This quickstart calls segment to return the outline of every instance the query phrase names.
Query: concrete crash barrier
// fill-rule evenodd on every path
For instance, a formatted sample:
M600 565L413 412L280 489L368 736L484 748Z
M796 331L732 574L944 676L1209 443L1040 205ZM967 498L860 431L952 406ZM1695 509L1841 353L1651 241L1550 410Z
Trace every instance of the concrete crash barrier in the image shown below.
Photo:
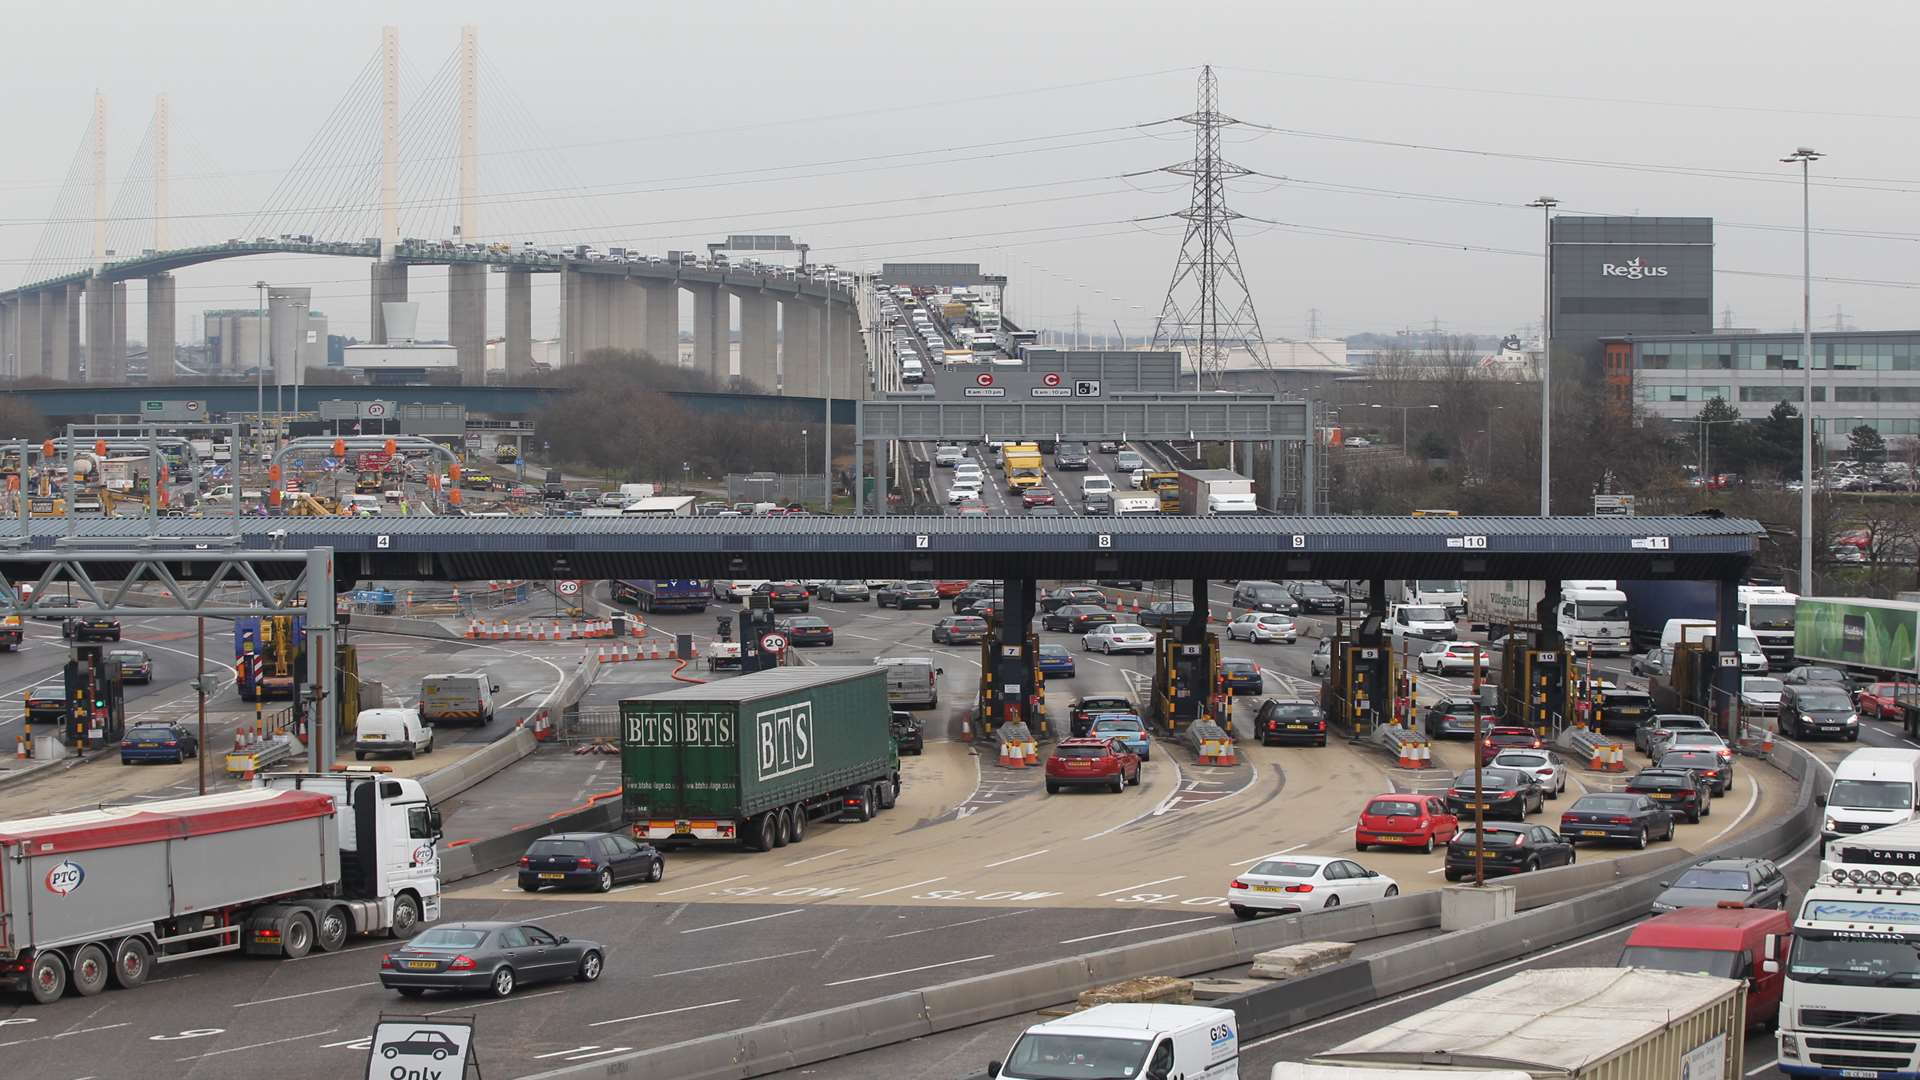
M1112 977L1091 976L1086 959L1073 956L923 989L928 1021L935 1032L1029 1011L1073 1000L1079 991L1116 980Z
M1242 963L1248 952L1237 941L1230 927L1216 927L1174 937L1110 948L1083 957L1088 977L1096 985L1167 973L1189 974Z
M1215 1007L1232 1008L1238 1019L1240 1044L1372 1001L1382 995L1372 983L1372 971L1367 963L1359 961L1317 971L1300 978L1277 982L1245 994L1209 1003Z
M1189 1005L1194 1002L1194 980L1158 975L1149 975L1083 991L1076 996L1076 1005L1081 1008L1090 1008L1104 1004L1124 1003L1135 1004L1176 1004Z
M556 833L574 831L610 831L621 821L621 801L614 797L543 822L499 836L466 843L457 841L440 849L442 881L451 882L500 869L515 863L534 839Z
M1258 954L1254 959L1250 974L1256 979L1296 979L1321 969L1331 967L1349 960L1355 947L1354 943L1316 941L1297 944Z
M433 772L421 780L430 801L438 803L467 790L534 752L538 744L532 732L525 727L517 727L507 735L493 742L483 749L454 764Z

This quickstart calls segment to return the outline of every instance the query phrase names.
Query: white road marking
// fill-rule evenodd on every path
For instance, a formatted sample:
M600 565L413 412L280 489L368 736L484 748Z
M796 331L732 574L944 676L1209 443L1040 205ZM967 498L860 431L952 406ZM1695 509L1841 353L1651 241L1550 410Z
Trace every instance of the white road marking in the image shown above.
M1027 853L987 864L982 868L987 869L994 868L1048 853L1049 849L1040 849Z
M474 1009L526 1001L564 993L564 990L552 990L541 993L467 1004L467 1005L431 1011L423 1015L431 1016L464 1011Z
M287 1043L309 1039L335 1033L340 1029L334 1028L323 1031L219 1050L215 1050L176 1059L177 1062L184 1062Z
M713 964L698 967L655 973L652 977L662 977L707 971L730 967L815 953L817 949L807 949L766 956Z
M722 923L687 929L680 931L682 935L747 924L803 912L807 909L790 909L784 911Z
M742 879L749 875L743 874L694 885L683 887L677 889L664 891L658 894L664 896L714 886Z
M589 1023L585 1026L593 1027L624 1023L639 1020L734 1004L742 1000L736 998L642 1014Z
M321 995L346 990L379 985L379 979L369 981L265 999L260 999L233 1004L235 1009L264 1004L269 1004Z
M822 984L826 987L836 987L946 967L992 958L995 954L983 954L978 956L926 965L911 968L835 981Z
M1755 808L1760 792L1760 785L1753 779L1748 780L1749 794L1748 802L1739 815L1707 841L1707 845L1711 846L1727 833L1739 825Z
M1132 927L1063 940L1059 944L1074 944L1109 937L1168 927L1183 925L1201 921L1212 921L1218 917L1210 915L1139 927Z
M1186 875L1178 875L1154 880L1111 890L1096 895L1100 897L1106 897L1183 879Z
M832 856L850 851L852 849L836 849L836 850L825 852L805 858L785 863L783 866L790 867L800 865L820 859L828 858Z
M602 909L606 905L594 905L586 907L573 909L550 914L542 913L540 919L552 919L574 915Z
M91 1033L129 1026L128 1022L64 1031L52 1034L4 1042L0 1042L0 1047L8 1047L32 1042L56 1040L76 1035Z
M1257 862L1275 855L1283 855L1309 845L1303 842L1278 851L1264 854L1228 864L1229 868L1244 866Z
M1753 1077L1772 1069L1776 1067L1778 1060L1777 1058L1772 1058L1764 1063L1754 1068L1747 1071L1744 1075L1747 1077Z
M876 892L863 895L862 899L875 897L935 883L946 880L943 876L894 887Z
M888 939L912 936L924 933L956 928L1026 914L1037 909L1022 909L1017 911L1003 912L989 916L966 920L959 922L887 935Z

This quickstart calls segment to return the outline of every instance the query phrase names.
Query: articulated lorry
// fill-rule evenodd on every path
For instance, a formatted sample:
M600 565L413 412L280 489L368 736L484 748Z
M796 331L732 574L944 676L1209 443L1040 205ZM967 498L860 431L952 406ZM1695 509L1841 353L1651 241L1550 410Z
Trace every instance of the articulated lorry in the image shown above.
M1794 657L1798 662L1834 666L1894 680L1905 727L1911 738L1920 738L1920 693L1912 689L1920 679L1920 603L1859 598L1800 598L1796 609Z
M1466 591L1461 581L1454 579L1393 579L1386 582L1388 603L1422 606L1438 606L1444 608L1451 618L1459 619L1466 614L1467 606ZM1362 580L1360 598L1365 599L1365 584ZM1529 617L1518 621L1531 621Z
M849 817L863 821L894 805L901 786L898 750L891 734L887 671L879 667L787 667L621 701L623 811L635 838L657 844L733 844L758 852L801 841L812 818Z
M149 980L156 965L227 952L292 959L342 949L355 933L406 937L440 916L439 819L419 782L363 770L322 774L278 774L256 787L217 794L0 822L0 988L23 992L45 1005L71 990L82 997L98 994L110 984L131 990Z
M671 611L705 612L712 595L710 587L697 579L617 579L610 582L610 592L615 603L636 605L642 612Z
M1437 1077L1484 1077L1508 1072L1567 1080L1742 1080L1746 984L1742 979L1648 969L1615 967L1528 970L1410 1016L1380 1024L1376 1029L1300 1062L1275 1065L1272 1080L1348 1077L1363 1080L1375 1070L1430 1072ZM1324 1067L1322 1072L1301 1071L1300 1064Z
M1718 613L1717 588L1713 582L1685 580L1625 581L1618 583L1628 599L1631 636L1637 649L1647 649L1659 645L1668 622L1675 619L1715 621ZM1742 585L1737 588L1738 623L1752 630L1771 670L1784 670L1796 665L1794 646L1797 596L1778 586Z
M1258 514L1258 510L1251 480L1229 470L1215 469L1179 470L1177 484L1180 506L1186 514L1197 516L1225 514Z
M1628 596L1610 580L1568 580L1561 582L1560 602L1553 615L1553 623L1565 646L1576 654L1623 655L1631 651ZM1495 636L1512 626L1539 622L1538 605L1544 595L1544 582L1536 580L1472 580L1465 583L1466 618L1476 626L1484 625Z
M1777 1043L1779 1070L1795 1077L1912 1076L1920 1070L1920 965L1914 960L1920 940L1920 822L1909 822L1882 829L1832 839L1813 885L1805 892L1795 924L1779 1015Z

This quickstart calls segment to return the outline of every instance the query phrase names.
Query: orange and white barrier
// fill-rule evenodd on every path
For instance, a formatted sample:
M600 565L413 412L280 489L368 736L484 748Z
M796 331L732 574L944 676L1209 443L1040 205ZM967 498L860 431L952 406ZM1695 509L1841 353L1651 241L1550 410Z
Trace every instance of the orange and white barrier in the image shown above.
M1002 768L1021 769L1026 768L1026 759L1021 744L1015 741L1002 741L1000 748L999 763Z
M551 741L555 736L554 728L548 710L542 709L534 714L529 724L530 730L537 742Z
M1238 764L1236 749L1231 739L1223 737L1219 738L1203 737L1200 741L1200 752L1197 764L1212 766L1233 766Z
M1421 769L1429 767L1431 763L1431 752L1430 745L1424 741L1408 739L1401 743L1398 752L1398 766L1404 769Z

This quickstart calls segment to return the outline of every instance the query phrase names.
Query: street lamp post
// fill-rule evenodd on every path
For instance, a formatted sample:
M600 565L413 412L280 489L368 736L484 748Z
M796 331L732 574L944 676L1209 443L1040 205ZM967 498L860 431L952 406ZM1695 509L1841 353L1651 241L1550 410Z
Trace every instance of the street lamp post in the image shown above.
M1813 539L1812 535L1813 503L1813 364L1810 302L1810 164L1824 155L1810 148L1801 147L1782 159L1782 163L1801 164L1803 184L1803 302L1802 328L1803 416L1800 543L1800 569L1799 592L1805 595L1812 592Z
M1552 296L1553 262L1551 242L1551 210L1559 204L1557 199L1543 195L1526 205L1541 208L1543 212L1543 255L1544 259L1543 288L1542 346L1540 371L1542 388L1541 435L1540 516L1549 516L1551 503L1550 486L1551 351L1552 329Z
M264 371L268 340L266 330L266 304L265 293L268 286L264 280L258 280L255 286L258 298L258 328L257 339L259 347L259 354L256 359L256 376L257 390L255 432L255 448L259 449L259 430L264 421Z
M803 498L807 486L806 481L810 476L810 446L809 429L803 427L800 432L803 438L802 475L801 494ZM804 501L804 498L795 501Z

